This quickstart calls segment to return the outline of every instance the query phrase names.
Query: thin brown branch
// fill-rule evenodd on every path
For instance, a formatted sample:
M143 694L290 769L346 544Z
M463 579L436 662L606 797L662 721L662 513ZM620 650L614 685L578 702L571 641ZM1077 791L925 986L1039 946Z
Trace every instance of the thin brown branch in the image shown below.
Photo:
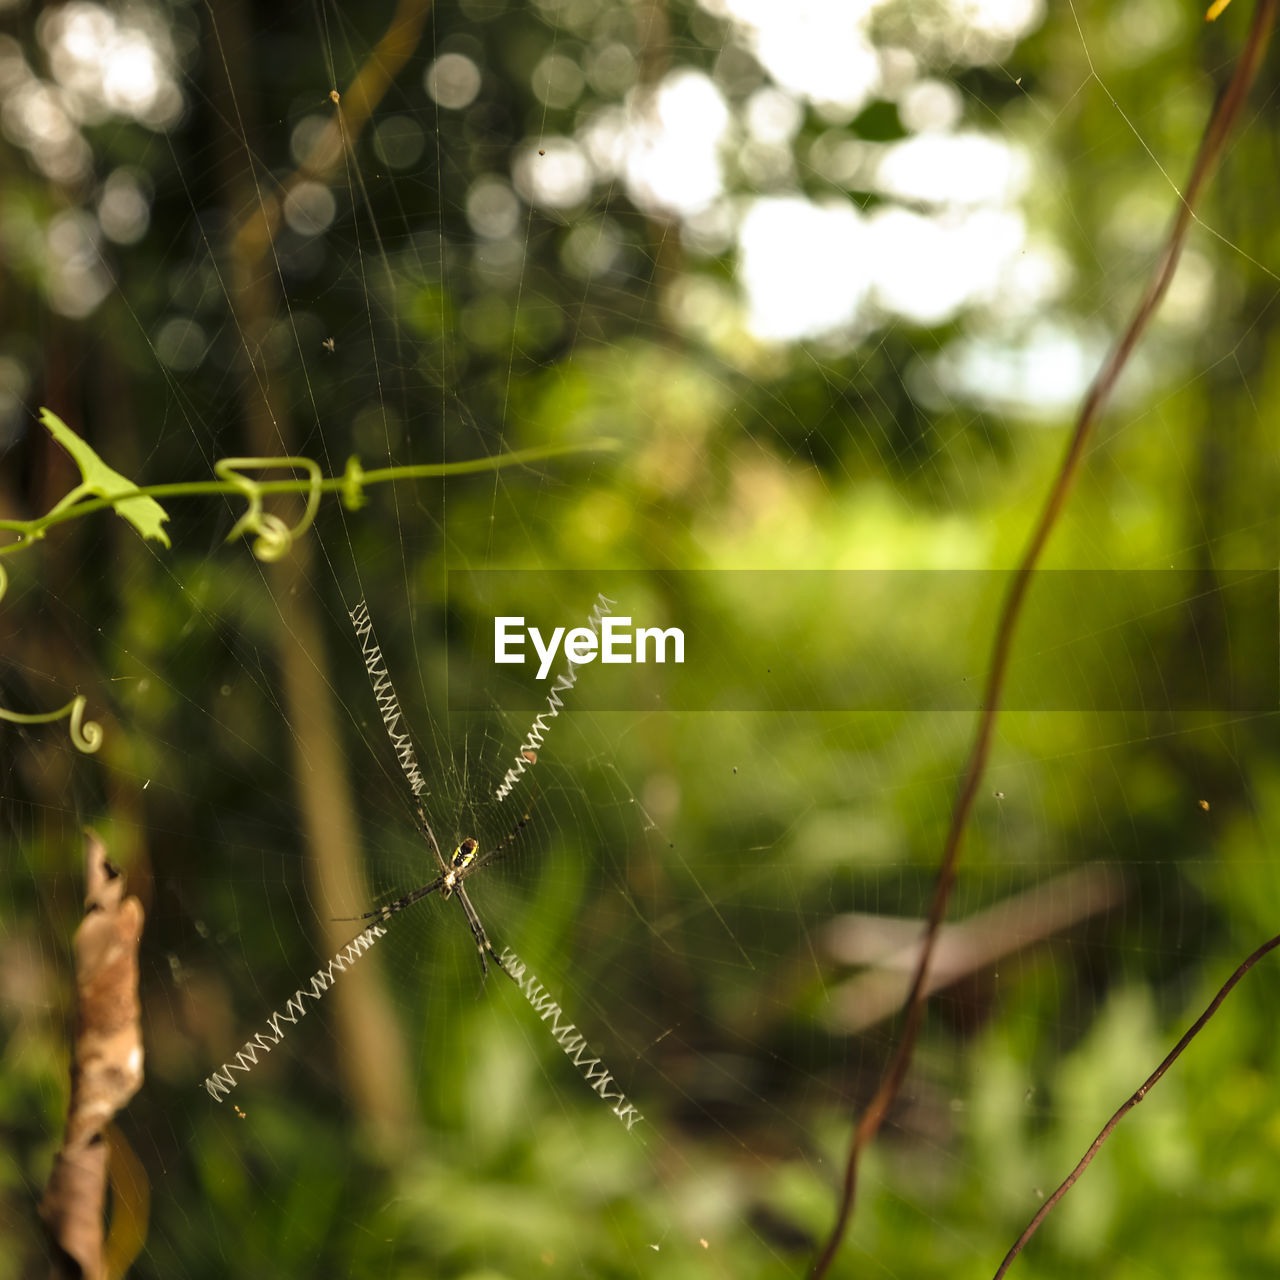
M1257 962L1280 944L1280 935L1276 935L1258 948L1241 963L1202 1013L1158 1066L1143 1083L1115 1112L1101 1130L1077 1165L1051 1196L1047 1198L1005 1257L994 1275L993 1280L1000 1280L1051 1211L1083 1173L1104 1143L1127 1113L1140 1103L1214 1015L1232 989Z
M106 1130L113 1115L127 1104L142 1083L143 1054L138 987L138 947L143 925L143 910L136 896L125 897L122 874L109 862L102 842L92 832L86 833L86 885L85 916L75 933L76 1004L75 1037L67 1127L39 1209L54 1250L54 1275L82 1280L100 1280L104 1277L103 1224L110 1144Z
M283 180L276 194L263 194L260 203L248 214L230 237L234 254L254 264L268 251L278 234L284 203L291 192L304 181L329 183L343 157L349 153L395 79L419 45L432 0L400 0L389 25L345 92L330 91L335 111L306 152L296 170Z
M906 1076L922 1021L928 972L954 882L963 839L990 752L1014 637L1031 582L1046 544L1061 515L1098 420L1132 354L1172 280L1194 216L1195 205L1220 158L1261 63L1280 0L1259 0L1248 36L1234 72L1205 129L1177 214L1151 279L1129 323L1096 376L1084 400L1064 456L1011 583L1001 611L988 668L979 723L955 801L901 1035L881 1085L860 1118L850 1144L835 1224L811 1271L814 1280L825 1277L846 1234L856 1197L858 1164L863 1150L875 1137Z

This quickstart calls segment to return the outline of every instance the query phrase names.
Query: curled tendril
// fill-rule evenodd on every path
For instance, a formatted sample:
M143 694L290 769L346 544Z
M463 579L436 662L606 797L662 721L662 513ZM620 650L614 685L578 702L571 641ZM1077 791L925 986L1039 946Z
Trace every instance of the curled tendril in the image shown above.
M53 712L25 714L9 711L0 707L0 719L19 724L34 724L49 723L69 717L69 736L76 749L87 754L95 753L102 745L104 734L101 724L95 721L82 719L87 700L84 695L78 695L63 707Z
M2 564L0 564L0 600L2 600L7 590L8 584L8 576Z
M84 695L77 695L70 705L70 717L69 732L72 742L76 749L88 754L96 752L102 744L104 736L102 725L96 721L82 719L87 700Z
M295 539L310 527L317 512L322 491L323 477L318 464L311 459L303 457L242 457L218 460L214 465L215 475L233 486L245 496L248 508L228 534L227 541L232 541L243 535L254 534L253 551L256 557L265 562L279 561L288 552ZM303 515L296 525L290 527L281 517L263 511L263 490L260 483L242 474L239 469L245 468L305 470L309 483L306 508Z

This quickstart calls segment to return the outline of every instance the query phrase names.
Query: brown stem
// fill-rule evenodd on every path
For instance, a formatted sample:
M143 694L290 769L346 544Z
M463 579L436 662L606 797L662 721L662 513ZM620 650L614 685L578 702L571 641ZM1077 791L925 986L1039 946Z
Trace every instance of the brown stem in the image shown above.
M1140 1103L1151 1089L1163 1076L1215 1013L1231 990L1258 961L1280 944L1280 934L1260 946L1240 964L1199 1017L1155 1070L1150 1074L1137 1091L1121 1105L1104 1126L1074 1169L1040 1208L1005 1257L994 1275L993 1280L1000 1280L1050 1212L1079 1178L1107 1139L1127 1113Z
M431 0L400 0L390 24L344 93L334 88L330 94L336 110L319 133L294 172L284 179L275 193L262 192L262 199L247 206L250 211L231 235L233 253L253 262L266 255L278 233L284 202L292 190L304 181L329 182L344 157L354 150L355 143L395 79L419 45L425 22L431 8Z
M906 1076L922 1021L928 971L954 882L963 838L989 755L1014 636L1034 572L1065 505L1094 428L1138 342L1171 282L1194 216L1195 205L1219 158L1259 67L1280 0L1259 0L1247 39L1234 72L1207 125L1178 211L1153 275L1129 323L1096 376L1084 400L1064 456L1011 583L1001 611L988 669L980 719L953 810L900 1038L883 1081L856 1126L848 1154L836 1222L812 1270L813 1280L826 1276L845 1236L855 1201L859 1158L877 1133Z

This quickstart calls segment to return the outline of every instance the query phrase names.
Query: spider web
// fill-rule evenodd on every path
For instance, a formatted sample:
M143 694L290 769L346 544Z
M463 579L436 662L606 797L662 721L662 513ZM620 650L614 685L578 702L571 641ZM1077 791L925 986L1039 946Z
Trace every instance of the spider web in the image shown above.
M280 569L225 541L241 504L170 501L172 552L142 547L103 514L57 540L38 573L10 560L8 703L51 704L81 686L109 729L99 766L36 728L10 732L3 788L15 857L5 888L7 1213L19 1260L37 1249L21 1202L38 1197L65 1101L60 1025L80 889L72 853L83 822L98 824L149 910L142 955L148 1086L118 1123L150 1189L149 1231L135 1274L799 1274L829 1224L851 1124L887 1062L981 685L996 607L1082 391L1143 282L1243 21L1190 41L1201 15L1151 0L1046 15L1032 4L868 5L628 5L582 0L517 8L471 0L456 7L371 13L67 7L0 47L5 137L33 178L89 193L51 216L7 201L6 246L26 244L61 360L4 331L0 407L14 441L38 392L132 479L207 478L219 456L306 454L335 476L354 452L365 468L473 459L549 443L581 452L489 473L369 487L359 512L329 501ZM926 1038L869 1165L843 1266L898 1276L992 1269L1028 1216L1238 959L1274 928L1275 877L1267 857L1276 697L1274 466L1262 423L1274 269L1247 215L1264 116L1246 130L1055 536L947 919ZM1267 993L1241 988L1221 1030L1182 1062L1063 1205L1041 1248L1046 1275L1099 1266L1223 1269L1216 1233L1266 1237ZM364 598L427 783L422 804L446 854L465 837L514 850L467 884L496 949L515 948L647 1118L622 1131L501 973L484 983L457 903L415 903L216 1107L198 1086L358 929L346 922L436 875L347 619ZM578 627L601 592L639 622L686 628L685 668L584 666L512 796L495 800L547 689L491 663L494 613ZM75 481L48 460L23 492L55 498ZM346 857L317 871L326 838Z

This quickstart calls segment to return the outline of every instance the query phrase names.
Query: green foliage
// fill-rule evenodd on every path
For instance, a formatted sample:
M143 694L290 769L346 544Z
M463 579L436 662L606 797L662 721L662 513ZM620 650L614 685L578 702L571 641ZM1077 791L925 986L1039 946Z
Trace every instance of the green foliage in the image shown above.
M170 541L162 526L169 518L163 508L150 497L128 496L138 492L137 486L105 464L91 448L55 414L46 407L40 410L40 420L54 438L72 457L81 473L82 483L61 499L49 513L55 514L70 508L86 496L96 496L107 500L117 514L134 526L142 537L160 542L165 547L170 546Z
M962 66L928 39L937 6L881 5L876 21L922 81L958 91L962 125L1024 148L1031 168L1017 211L1057 267L1059 291L1025 307L1026 279L933 325L896 318L873 297L857 331L787 345L746 332L733 237L633 201L600 136L576 206L538 206L511 175L602 111L634 122L667 69L705 72L735 121L723 161L731 223L755 197L803 193L879 216L891 203L867 177L908 126L888 81L856 112L802 100L796 132L769 149L745 125L772 81L743 34L702 4L492 4L436 6L426 38L331 172L307 176L298 158L383 36L392 6L260 13L168 7L156 20L192 60L181 79L188 113L165 137L118 113L82 122L90 171L56 182L18 141L0 154L0 407L11 570L1 701L104 724L103 750L88 763L43 729L3 727L2 1001L0 1278L35 1266L33 1214L63 1115L78 828L100 822L149 913L142 955L149 1083L119 1125L151 1180L151 1226L138 1277L798 1276L829 1225L849 1133L896 1039L892 1016L848 1031L850 991L876 965L839 959L834 940L849 916L918 920L928 899L1001 593L1062 448L1065 410L1013 410L942 377L965 343L1009 354L1044 321L1084 360L1100 353L1142 284L1246 14L1236 5L1212 28L1168 0L1049 7L1043 27L993 61ZM1276 565L1274 123L1262 104L1235 141L1180 280L1086 461L1016 650L1010 695L966 844L951 919L961 921L1085 866L1116 875L1117 905L1012 949L937 995L904 1096L867 1163L841 1276L989 1274L1036 1208L1280 911L1270 840L1280 816L1274 600L1234 588ZM624 1133L500 974L483 989L456 903L431 901L392 929L367 962L386 1003L344 1023L336 987L220 1106L197 1086L328 955L327 924L422 882L425 864L345 614L366 597L429 778L428 811L445 838L502 839L516 817L488 800L529 719L500 709L472 639L492 625L462 570L572 570L634 572L629 611L678 621L715 662L651 680L642 711L570 702L540 758L523 852L474 884L487 928L529 961L647 1117ZM1239 1276L1273 1270L1276 1046L1268 961L1108 1144L1013 1274ZM120 285L80 315L57 309L68 213L98 219L119 169L143 194L151 225L134 243L95 241ZM390 1137L348 1071L385 1021L405 1048L411 1113ZM368 886L320 881L313 849L339 820L316 803L352 791L351 857ZM439 105L421 86L435 58L454 53L481 68L481 88L465 110ZM300 175L334 197L334 221L313 235L288 222L288 181ZM233 237L285 201L269 254L238 259ZM548 57L580 70L571 103L534 84ZM392 165L386 123L424 143L411 165ZM533 585L520 606L542 624L555 610ZM515 218L507 231L476 218L486 198ZM21 45L47 79L34 26ZM1100 575L1078 595L1065 569ZM317 671L322 698L292 689Z

